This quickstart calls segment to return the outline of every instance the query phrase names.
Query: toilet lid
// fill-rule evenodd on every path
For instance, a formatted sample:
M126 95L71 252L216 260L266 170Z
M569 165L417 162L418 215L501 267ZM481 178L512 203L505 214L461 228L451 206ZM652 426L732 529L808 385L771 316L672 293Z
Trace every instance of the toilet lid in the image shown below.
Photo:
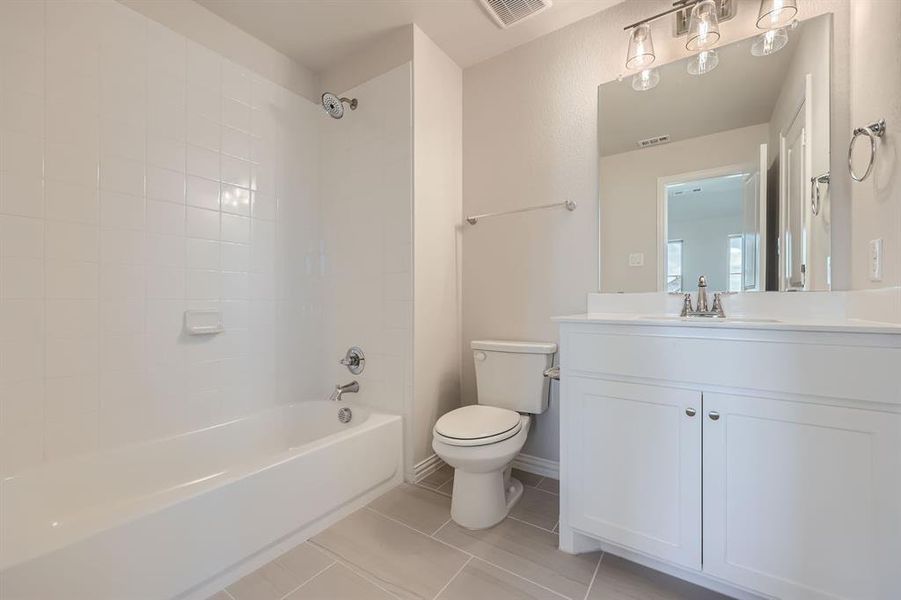
M443 437L463 441L475 442L480 440L485 441L489 438L496 438L507 433L502 439L512 436L521 428L521 415L514 411L496 407L480 405L471 405L456 409L439 418L434 428L435 432ZM490 441L501 441L494 439Z

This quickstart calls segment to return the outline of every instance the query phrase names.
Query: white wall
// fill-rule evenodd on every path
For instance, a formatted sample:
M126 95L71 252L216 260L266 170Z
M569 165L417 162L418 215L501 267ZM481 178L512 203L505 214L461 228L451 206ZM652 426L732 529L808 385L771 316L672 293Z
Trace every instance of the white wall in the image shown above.
M854 42L851 49L851 110L853 127L862 127L883 118L888 122L888 131L881 142L873 174L866 182L852 184L853 231L852 236L853 285L855 289L901 285L901 70L897 61L901 52L901 3L876 0L855 0L851 4L851 29ZM868 274L868 241L876 238L884 238L885 250L884 276L881 282L870 281ZM869 149L865 139L858 142L860 152L855 155L856 169L861 173L865 167ZM849 132L845 132L844 143L848 140Z
M432 456L432 429L438 417L460 405L460 323L459 240L462 209L462 70L418 28L414 26L413 98L414 103L414 362L412 420L412 459L414 464Z
M741 234L743 225L740 202L733 202L736 206L736 213L731 216L716 216L700 219L669 219L669 240L682 239L683 241L683 287L685 291L694 292L699 275L706 275L709 290L714 291L729 290L729 235ZM730 201L716 196L706 201Z
M28 1L0 3L0 86L0 415L0 458L4 473L94 449L196 428L282 402L314 397L322 391L317 362L319 337L317 121L321 111L307 101L114 1L84 3ZM181 334L184 309L222 308L226 332L213 337L190 338Z
M600 187L601 209L601 290L607 292L645 292L658 290L657 258L658 254L657 210L658 202L658 178L732 165L748 164L752 168L759 163L759 145L767 142L768 124L761 124L605 157L600 160L601 183ZM644 267L630 267L628 262L629 253L640 253L645 255Z
M614 79L623 69L627 38L622 26L673 6L668 0L623 3L470 68L464 70L464 213L491 211L569 199L580 203L575 213L542 212L484 222L464 230L463 360L465 401L475 401L474 375L468 344L475 337L506 337L516 339L556 339L556 328L549 320L552 315L584 311L586 291L598 289L598 243L597 84ZM835 83L837 93L847 92L848 0L810 0L800 3L801 18L836 10ZM549 412L538 419L525 451L552 459L558 457L556 397ZM739 17L721 25L723 44L755 33L757 0L740 0ZM655 46L660 64L685 56L684 41L670 37L671 21L663 19L654 25Z

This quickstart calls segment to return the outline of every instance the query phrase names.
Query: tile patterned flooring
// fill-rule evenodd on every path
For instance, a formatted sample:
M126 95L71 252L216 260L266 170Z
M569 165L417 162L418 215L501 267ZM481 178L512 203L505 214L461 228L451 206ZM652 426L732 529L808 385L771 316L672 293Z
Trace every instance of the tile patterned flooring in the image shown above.
M726 597L609 555L598 553L573 556L557 550L558 481L515 470L513 474L525 484L523 497L505 521L489 530L471 531L458 526L449 517L453 470L445 466L417 485L401 484L336 524L213 596L210 600L365 600L396 599L455 600L722 600Z

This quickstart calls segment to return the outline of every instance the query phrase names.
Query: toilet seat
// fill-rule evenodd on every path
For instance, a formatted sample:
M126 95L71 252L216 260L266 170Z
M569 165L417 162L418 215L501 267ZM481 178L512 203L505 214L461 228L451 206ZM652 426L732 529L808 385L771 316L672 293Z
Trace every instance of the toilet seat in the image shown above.
M458 446L483 446L503 441L517 434L522 429L522 416L514 411L497 407L482 405L472 405L456 409L439 418L435 425L433 432L436 438L449 445Z

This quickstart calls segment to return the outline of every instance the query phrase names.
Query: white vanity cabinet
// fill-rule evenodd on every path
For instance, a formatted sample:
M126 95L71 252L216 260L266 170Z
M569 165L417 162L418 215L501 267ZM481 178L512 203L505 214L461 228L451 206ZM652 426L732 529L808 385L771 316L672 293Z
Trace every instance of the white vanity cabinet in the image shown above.
M797 599L901 599L901 335L728 328L721 325L705 328L582 321L561 322L561 548L574 553L600 548L734 596Z

